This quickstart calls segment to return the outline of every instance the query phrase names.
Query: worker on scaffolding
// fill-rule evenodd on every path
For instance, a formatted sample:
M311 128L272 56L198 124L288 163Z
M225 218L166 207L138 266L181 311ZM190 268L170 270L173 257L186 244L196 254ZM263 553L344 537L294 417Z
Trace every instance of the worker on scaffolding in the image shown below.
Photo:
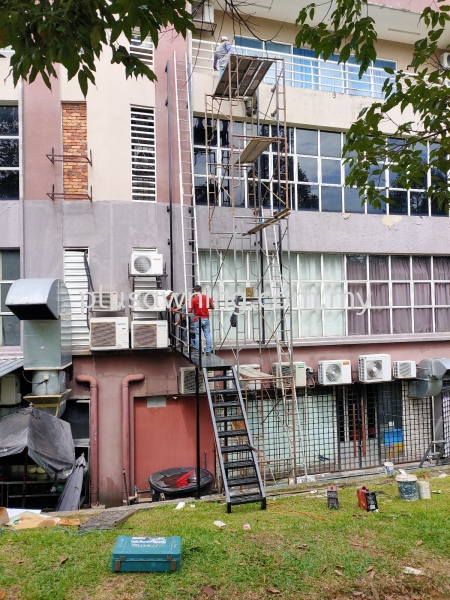
M214 302L210 297L202 293L202 289L200 285L196 285L194 288L194 294L191 300L189 310L194 316L193 321L195 336L194 346L196 351L199 353L202 331L205 337L205 352L208 357L212 354L212 341L209 316L209 309L214 309Z
M219 44L214 54L214 59L213 68L215 71L219 70L219 80L220 80L227 65L229 59L229 55L234 53L234 50L227 36L221 36Z

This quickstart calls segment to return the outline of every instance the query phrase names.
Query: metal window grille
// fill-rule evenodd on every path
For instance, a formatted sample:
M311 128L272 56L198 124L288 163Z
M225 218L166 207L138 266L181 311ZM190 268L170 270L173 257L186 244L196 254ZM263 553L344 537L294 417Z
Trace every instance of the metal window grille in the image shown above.
M140 32L137 30L133 30L130 45L130 54L136 56L144 63L148 66L152 68L154 65L154 44L149 36L142 40L141 39Z
M155 113L153 108L147 108L131 107L131 152L132 174L132 199L136 201L156 201L156 158L155 135Z

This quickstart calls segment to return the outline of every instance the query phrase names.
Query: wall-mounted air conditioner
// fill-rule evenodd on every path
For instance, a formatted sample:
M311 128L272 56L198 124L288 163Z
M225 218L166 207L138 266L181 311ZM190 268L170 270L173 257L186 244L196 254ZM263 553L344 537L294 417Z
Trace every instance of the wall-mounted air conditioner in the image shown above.
M280 363L276 363L272 364L272 372L273 376L280 379L276 379L275 386L278 389L289 389L291 386L291 379L281 379L281 377L285 378L294 375L295 387L306 387L307 374L306 371L306 366L305 362L293 362L293 367L294 371L292 374L291 365L289 362L284 362Z
M318 362L318 380L320 385L329 385L350 384L352 383L351 364L351 360L327 360Z
M92 308L93 312L100 312L104 311L115 312L119 311L119 303L118 292L102 292L103 293L98 292L94 292L94 302Z
M358 378L360 382L369 383L375 383L385 381L391 381L391 356L387 354L376 354L374 355L360 355L358 358Z
M169 346L168 335L168 325L166 321L134 321L131 325L131 347L135 349L146 348L166 348Z
M393 361L393 377L396 379L411 379L416 378L416 374L417 370L415 361L403 360L405 361Z
M131 275L142 276L148 276L150 275L155 276L164 274L163 256L161 254L157 254L151 251L139 250L132 250L130 270Z
M20 388L20 384L19 375L16 373L9 373L0 378L0 405L15 405L21 402Z
M179 373L178 384L179 393L192 395L196 394L196 388L195 373L196 369L191 367L180 367ZM203 376L201 372L199 374L199 393L206 393L206 390ZM209 387L212 391L214 388L214 382L209 382ZM212 375L214 373L208 370L208 375Z
M258 364L247 364L245 365L239 365L238 376L240 380L240 389L243 390L252 391L261 390L261 380L253 380L245 377L245 369L248 368L254 371L261 372L261 366ZM235 389L235 385L233 381L228 381L226 387L229 389ZM227 375L231 375L233 373L231 371L227 371Z
M90 319L90 346L91 350L104 350L129 349L129 325L127 317L105 317L103 318L94 318Z
M450 53L448 52L444 52L440 57L439 61L441 66L446 69L450 69Z
M135 291L133 300L131 306L133 311L141 311L162 312L167 310L167 297L166 299L167 290L162 290L153 289L149 290Z

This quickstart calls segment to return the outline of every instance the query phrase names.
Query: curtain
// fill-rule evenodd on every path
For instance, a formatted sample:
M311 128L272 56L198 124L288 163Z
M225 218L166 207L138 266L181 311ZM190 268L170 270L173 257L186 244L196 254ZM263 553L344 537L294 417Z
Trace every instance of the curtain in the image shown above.
M344 327L344 310L324 310L324 336L341 336L345 334Z
M450 305L450 283L435 283L435 301L436 305L442 305L446 306Z
M434 257L433 261L434 267L434 279L439 280L450 280L450 257Z
M431 260L429 256L422 257L415 256L412 257L413 275L413 280L431 280Z
M299 280L321 280L321 267L320 254L299 254L299 263L300 275Z
M369 256L369 268L370 280L389 280L388 256Z
M370 306L389 306L389 288L388 283L370 283Z
M386 334L390 333L390 321L389 312L388 308L383 310L371 310L370 315L371 333L375 335L380 334Z
M302 310L300 313L300 333L301 337L322 337L322 315L321 311L306 310Z
M411 306L410 293L410 283L392 283L393 306Z
M431 306L432 302L431 301L431 283L414 283L414 306Z
M414 333L427 333L432 332L432 308L415 308L414 311Z
M412 333L411 308L402 308L400 309L393 309L393 334L408 333Z
M436 332L450 332L450 308L435 308L435 312Z
M323 259L323 279L329 281L343 281L343 259L342 255L338 254L324 254Z
M368 334L368 310L362 314L357 314L361 310L348 310L347 314L348 318L348 335L364 335Z
M367 280L366 255L347 255L347 280Z
M300 286L299 302L300 308L320 309L322 304L321 297L321 285L318 283L301 283Z
M392 280L407 280L411 279L410 274L410 261L409 257L405 256L391 256L391 274Z
M352 294L353 298L349 295L347 302L350 308L351 304L353 300L353 306L360 307L363 302L365 304L367 300L367 284L364 282L361 283L348 283L348 292Z

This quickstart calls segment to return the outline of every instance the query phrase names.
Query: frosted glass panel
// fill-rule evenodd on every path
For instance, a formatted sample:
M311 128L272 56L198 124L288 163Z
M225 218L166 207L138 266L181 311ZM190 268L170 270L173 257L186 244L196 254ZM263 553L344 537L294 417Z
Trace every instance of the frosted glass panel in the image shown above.
M336 311L324 310L324 336L337 336L344 335L344 311Z
M322 337L322 322L321 311L302 310L300 313L300 331L301 337Z

